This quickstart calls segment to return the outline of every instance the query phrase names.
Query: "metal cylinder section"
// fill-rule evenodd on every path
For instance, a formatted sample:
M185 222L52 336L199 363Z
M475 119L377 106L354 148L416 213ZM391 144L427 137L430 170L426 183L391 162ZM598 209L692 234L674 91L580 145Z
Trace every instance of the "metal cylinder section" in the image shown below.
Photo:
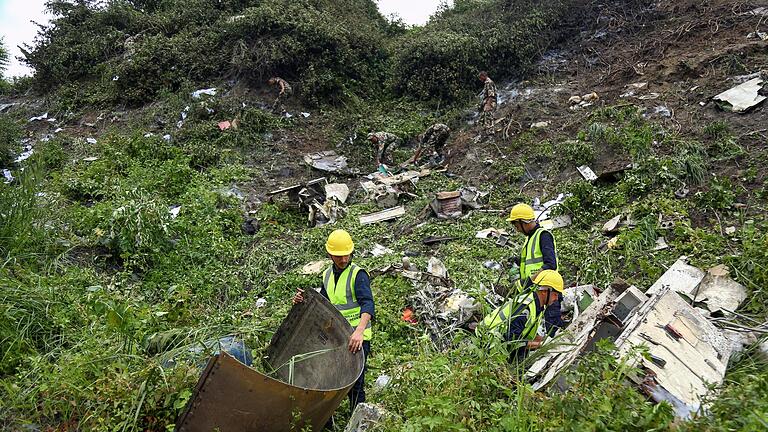
M346 348L353 329L329 301L310 289L304 295L305 301L294 306L273 337L267 350L266 369L275 371L268 376L241 363L225 352L211 358L199 380L193 396L177 424L176 430L186 432L233 431L296 431L311 425L312 430L321 430L363 371L364 360L362 352L353 354Z

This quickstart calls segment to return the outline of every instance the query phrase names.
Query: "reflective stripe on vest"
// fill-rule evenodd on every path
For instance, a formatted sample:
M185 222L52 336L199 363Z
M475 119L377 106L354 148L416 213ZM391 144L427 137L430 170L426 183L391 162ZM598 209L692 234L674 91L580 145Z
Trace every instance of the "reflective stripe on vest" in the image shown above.
M341 313L355 329L360 322L361 309L359 304L356 299L354 286L357 275L361 269L354 264L350 264L341 274L336 282L332 266L327 269L323 277L323 284L330 301ZM370 340L372 335L371 322L369 321L363 334L365 340Z
M533 293L529 293L510 300L503 306L496 309L483 320L484 326L491 330L497 330L502 324L506 323L506 329L503 336L505 336L513 320L522 314L526 314L528 318L524 329L518 340L533 340L537 333L543 313L537 314ZM523 309L516 314L513 313L519 309ZM527 306L527 310L520 307Z
M520 257L520 275L523 282L534 274L541 270L544 264L543 254L541 249L540 240L541 234L548 231L540 227L529 237L528 237L522 248ZM555 257L555 265L557 268L557 257ZM554 235L553 237L553 244L554 242Z

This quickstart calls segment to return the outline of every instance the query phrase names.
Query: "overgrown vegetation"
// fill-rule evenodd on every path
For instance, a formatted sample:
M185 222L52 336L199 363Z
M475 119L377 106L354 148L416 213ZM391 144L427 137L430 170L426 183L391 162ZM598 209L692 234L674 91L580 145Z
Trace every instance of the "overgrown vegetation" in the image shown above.
M422 178L402 220L362 227L357 218L377 208L354 194L347 215L332 225L308 230L305 216L280 198L266 199L265 191L294 182L295 158L324 142L350 157L350 165L372 170L366 132L383 128L410 142L434 121L445 121L461 134L466 113L462 107L481 67L497 77L522 71L548 43L551 28L571 2L460 0L423 28L409 29L384 21L371 1L298 0L158 2L133 0L107 3L53 1L50 7L59 15L28 54L37 89L51 92L51 104L67 116L85 106L148 105L125 121L98 127L97 143L86 142L82 126L48 135L21 109L0 118L0 167L12 167L16 179L0 188L0 429L49 428L53 430L170 430L192 394L203 361L227 334L243 338L258 359L287 311L295 288L316 288L319 278L300 274L302 265L324 257L323 242L330 231L341 227L354 233L357 263L370 270L400 261L399 254L372 257L367 253L377 242L409 255L420 269L433 254L443 260L456 287L480 299L486 286L510 286L509 278L481 265L486 261L505 262L519 250L520 237L504 248L474 236L479 229L504 226L505 209L525 197L522 185L539 181L542 201L565 191L574 195L554 211L574 215L574 225L556 231L561 268L567 282L605 286L618 277L646 289L682 254L703 268L723 263L751 293L741 312L766 321L765 288L768 284L768 220L764 217L768 188L763 172L768 159L765 148L743 139L723 120L686 135L648 120L638 106L601 107L544 141L536 130L525 130L507 141L497 137L491 167L479 161L489 178L435 174ZM391 412L380 429L408 431L605 430L760 430L767 422L766 362L752 349L732 366L719 393L713 390L711 410L688 422L675 422L669 404L653 404L627 383L632 357L617 360L611 344L604 344L562 377L570 388L562 393L535 392L522 380L522 369L508 365L509 347L495 339L457 331L448 350L437 350L424 326L405 323L400 315L415 287L406 278L388 274L372 278L378 316L368 374L369 399ZM327 105L307 119L278 117L261 108L259 98L241 98L231 84L220 85L217 97L190 98L191 90L234 78L258 83L274 73L290 78L305 103ZM489 209L452 222L418 217L436 191L454 190L468 183L490 192ZM634 167L602 182L559 181L574 165L594 163L607 153ZM635 223L621 229L611 249L599 227L616 214L628 215ZM21 164L12 163L24 133L35 139L34 156ZM457 240L431 247L421 243L426 236L452 236ZM384 372L394 379L385 389L373 390L370 384ZM250 217L258 221L259 232L249 236L242 225ZM737 160L741 169L735 176L716 168ZM652 250L659 236L671 246L666 250ZM237 120L237 128L220 129L217 122ZM350 414L345 401L338 417ZM724 236L728 223L739 229ZM308 170L295 177L317 176Z
M208 1L176 2L112 1L103 6L93 1L75 2L55 0L47 4L56 17L25 54L27 63L36 70L35 86L42 91L56 90L81 105L119 103L138 105L151 101L159 92L222 79L240 79L259 84L278 74L297 84L296 90L306 103L317 105L352 103L361 98L402 96L451 104L471 96L478 70L485 69L500 77L509 77L527 68L549 44L554 37L544 37L567 9L569 2L557 0L543 2L459 0L452 8L444 8L427 27L408 30L398 22L386 22L372 0L339 2L327 0Z

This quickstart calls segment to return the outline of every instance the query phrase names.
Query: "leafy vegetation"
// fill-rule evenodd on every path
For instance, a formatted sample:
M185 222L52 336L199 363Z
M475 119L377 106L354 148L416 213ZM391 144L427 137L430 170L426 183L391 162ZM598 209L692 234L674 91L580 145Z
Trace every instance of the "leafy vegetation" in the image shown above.
M48 428L52 430L170 430L192 394L203 361L227 334L242 338L258 359L287 311L295 288L316 288L319 279L299 272L305 263L324 258L323 243L330 230L342 227L354 233L357 263L371 270L400 260L399 254L373 257L367 253L377 242L412 256L412 263L422 269L433 254L445 262L455 286L480 299L485 286L509 287L509 278L481 265L486 261L504 262L520 248L520 237L504 248L474 236L479 229L504 226L503 210L526 197L521 186L549 179L540 189L542 201L565 191L573 195L553 211L574 216L574 225L555 231L565 281L605 286L618 276L641 288L649 286L682 254L703 268L723 263L751 293L741 312L766 321L765 288L768 284L768 223L764 211L768 188L763 172L768 156L764 147L741 138L727 122L715 122L687 135L648 120L637 105L601 106L566 129L541 138L542 131L526 130L509 140L495 139L492 161L476 160L482 175L470 170L465 178L437 173L420 180L403 218L395 222L361 226L357 218L377 208L354 194L346 216L333 225L308 230L305 216L281 199L261 196L268 189L317 175L294 161L323 142L349 156L351 166L370 168L371 148L364 138L372 130L387 130L410 142L432 122L444 121L462 135L467 113L464 107L478 68L488 69L494 77L521 72L554 37L552 26L572 3L462 0L439 12L428 26L410 29L382 19L372 1L287 0L166 2L131 0L112 3L51 1L56 17L27 54L37 89L50 92L51 104L71 120L83 106L146 105L115 125L98 129L97 143L85 142L81 129L74 128L43 138L22 109L0 119L0 163L10 166L23 133L36 139L33 158L13 167L16 180L0 187L0 429ZM400 315L415 287L404 277L386 274L372 278L378 313L367 382L386 372L393 383L368 395L390 412L380 429L408 431L601 430L759 430L766 422L766 363L753 348L732 366L721 389L712 389L711 411L688 422L674 421L669 404L652 404L627 383L633 358L615 359L615 348L605 343L562 376L569 389L561 393L534 392L521 376L524 365L508 365L509 347L497 340L458 330L447 350L438 350L423 326L406 324ZM325 105L307 119L278 117L261 108L262 98L240 97L234 85L220 84L217 97L194 99L188 94L198 86L239 79L258 83L274 73L290 78L306 104ZM451 222L419 217L436 191L454 190L468 183L490 192L490 209ZM566 168L598 161L608 153L634 168L603 182L563 179ZM620 213L635 221L619 231L614 248L605 248L601 224ZM429 248L420 241L427 236L452 236L457 240ZM736 160L740 165L738 176L715 168ZM241 226L249 218L257 219L259 230L251 236ZM658 237L665 237L670 249L652 251ZM217 122L235 120L238 126L222 131ZM726 223L739 227L733 235L723 235ZM345 401L338 415L349 415Z

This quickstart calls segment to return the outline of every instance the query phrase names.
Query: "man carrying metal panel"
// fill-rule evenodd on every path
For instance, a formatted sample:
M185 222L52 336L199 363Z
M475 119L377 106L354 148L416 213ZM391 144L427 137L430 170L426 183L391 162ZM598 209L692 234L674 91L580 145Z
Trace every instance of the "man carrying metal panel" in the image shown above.
M355 330L349 339L348 348L353 353L363 350L367 362L367 358L370 354L370 343L372 336L371 320L374 316L374 303L368 273L351 261L354 248L354 244L349 233L344 230L335 230L329 236L325 246L333 264L323 274L323 287L320 293L327 298L348 321ZM349 396L351 411L360 403L365 402L366 398L364 386L364 378L366 367L364 367L363 373L350 391ZM304 300L303 291L299 290L292 299L295 304Z

